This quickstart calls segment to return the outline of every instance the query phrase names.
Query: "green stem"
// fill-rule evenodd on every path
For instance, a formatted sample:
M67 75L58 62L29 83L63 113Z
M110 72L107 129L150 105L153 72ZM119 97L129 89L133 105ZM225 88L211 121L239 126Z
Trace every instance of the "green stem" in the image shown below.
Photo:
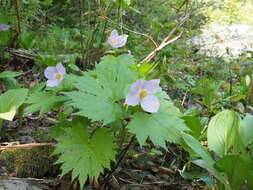
M253 81L251 77L251 80L249 88L248 95L246 101L247 99L246 104L247 102L246 108L246 112L249 111L248 108L249 104L250 106L252 102L253 97L252 99L253 93Z
M3 125L3 119L0 118L0 132L1 132Z
M0 45L0 64L3 64L4 60L4 47Z
M121 0L119 0L118 14L117 16L118 18L117 17L118 20L119 25L120 23L120 19L121 5Z
M81 51L82 61L83 63L85 51L84 44L84 40L83 38L84 34L83 19L83 0L79 0L78 3L79 13L80 19L79 17L80 21L79 26L81 38L80 42L81 46ZM85 65L81 65L84 67L85 67Z
M21 26L20 21L21 23L20 19L20 15L19 2L18 1L20 0L16 0L15 3L16 14L17 26L17 33L19 34L21 31Z
M119 139L119 145L120 151L122 147L124 142L125 142L127 132L126 127L123 127L121 131L120 130Z

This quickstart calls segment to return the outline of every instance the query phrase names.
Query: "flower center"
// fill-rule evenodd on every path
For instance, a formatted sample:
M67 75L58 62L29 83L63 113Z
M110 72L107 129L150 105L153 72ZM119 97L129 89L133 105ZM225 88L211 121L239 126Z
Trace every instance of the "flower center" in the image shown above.
M141 99L145 98L148 94L147 91L143 90L141 91L140 91L139 95L140 99Z
M117 45L119 43L116 41L112 41L112 45Z
M57 79L61 79L62 77L62 75L58 73L56 74L55 75L56 80Z

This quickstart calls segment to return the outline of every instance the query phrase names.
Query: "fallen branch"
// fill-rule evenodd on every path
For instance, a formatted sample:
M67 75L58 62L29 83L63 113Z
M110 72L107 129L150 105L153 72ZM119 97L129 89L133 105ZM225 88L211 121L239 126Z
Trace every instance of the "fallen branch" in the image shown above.
M8 52L14 56L24 59L33 60L35 59L35 54L32 52L27 50L21 49L17 49L10 48L6 49Z
M163 44L160 44L159 47L158 47L151 52L148 56L141 61L141 63L148 62L150 62L156 55L159 51L168 45L172 43L177 40L182 36L183 32L182 31L179 35L171 40L167 41Z
M24 148L40 147L41 146L51 146L55 144L56 143L32 143L28 144L24 144L16 145L4 146L0 146L0 151L6 150L9 149Z

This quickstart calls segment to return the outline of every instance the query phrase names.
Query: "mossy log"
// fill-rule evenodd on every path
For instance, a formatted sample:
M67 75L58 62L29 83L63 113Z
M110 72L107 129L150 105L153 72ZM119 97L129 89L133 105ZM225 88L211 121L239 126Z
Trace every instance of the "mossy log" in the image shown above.
M51 146L39 146L41 147L21 148L7 149L1 152L0 156L0 160L1 166L5 168L8 173L13 175L17 177L29 177L38 178L49 177L53 177L57 176L58 173L59 175L59 166L53 164L56 160L56 157L51 155L53 151L53 147Z

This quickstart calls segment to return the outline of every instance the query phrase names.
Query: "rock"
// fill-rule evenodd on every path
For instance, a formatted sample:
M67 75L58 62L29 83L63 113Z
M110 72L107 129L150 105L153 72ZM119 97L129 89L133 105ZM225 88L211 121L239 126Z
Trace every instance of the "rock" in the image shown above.
M15 179L17 180L13 179L0 179L0 190L43 190L33 185L21 180Z

